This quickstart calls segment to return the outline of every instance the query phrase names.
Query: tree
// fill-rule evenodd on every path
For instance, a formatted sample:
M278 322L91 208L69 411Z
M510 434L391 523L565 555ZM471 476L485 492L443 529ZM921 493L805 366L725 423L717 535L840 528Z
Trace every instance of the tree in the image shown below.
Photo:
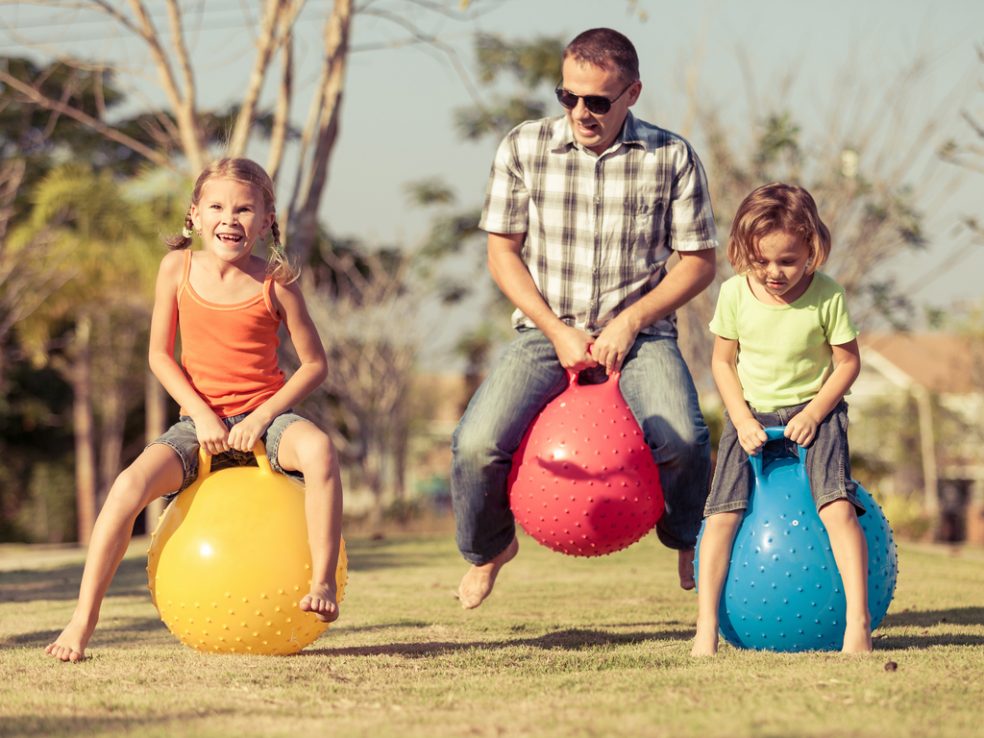
M490 34L477 34L474 43L477 80L488 89L501 84L505 91L488 90L484 106L461 108L455 111L455 122L460 136L466 140L500 139L513 127L522 121L547 116L546 98L561 75L561 57L565 42L559 37L547 36L511 42ZM437 261L458 257L464 252L474 254L470 268L459 264L456 275L446 275L440 282L440 299L447 305L455 304L475 295L477 286L488 282L483 241L484 233L477 228L481 210L477 207L460 207L451 188L439 180L431 178L410 183L407 188L408 195L415 206L429 208L435 212L430 230L425 239L421 254ZM465 403L479 385L494 347L508 339L508 317L513 307L498 289L490 289L481 310L482 320L457 341L456 352L465 360L466 392Z
M943 109L927 110L920 86L927 68L919 58L870 95L865 83L857 81L851 69L845 69L826 110L811 126L786 107L792 80L769 82L776 96L763 100L754 95L749 74L748 119L737 118L730 108L726 116L717 104L703 102L695 85L688 90L694 130L683 132L694 139L706 167L721 243L726 243L733 215L742 199L757 186L772 181L790 181L806 187L817 201L821 216L830 228L833 242L831 257L824 269L844 286L850 298L852 316L864 327L887 323L895 327L910 326L916 317L911 295L917 286L900 279L887 268L893 260L908 252L925 250L928 240L925 228L926 214L939 210L960 178L937 159L948 101L941 104ZM706 327L712 315L717 289L713 285L679 312L684 353L701 386L710 387L709 364L712 343ZM720 250L718 282L734 273Z
M143 396L143 355L135 346L145 343L145 329L149 322L149 299L160 249L154 246L156 232L155 209L130 201L108 172L98 173L87 167L71 164L52 170L37 184L30 219L12 231L9 246L13 257L26 260L28 254L43 253L43 262L33 261L37 271L57 275L58 286L31 314L17 323L18 339L39 366L51 365L72 387L78 536L79 543L87 543L101 498L121 466L126 410Z
M57 270L40 270L35 266L44 261L45 242L35 243L29 260L21 259L8 248L8 236L12 227L27 217L30 207L26 196L55 164L58 158L77 158L111 168L122 174L133 173L134 159L129 151L116 148L105 151L104 139L71 119L30 104L8 85L0 83L0 390L4 385L5 368L9 360L8 340L14 325L30 316L61 283L64 273ZM33 79L42 93L86 111L110 110L122 102L123 97L106 75L86 70L78 70L56 63L40 67L26 58L0 58L0 69L8 74Z
M305 402L305 409L323 427L331 429L337 448L371 493L374 503L371 523L381 523L385 489L393 489L396 499L403 499L409 435L412 419L410 390L421 338L419 328L419 303L423 290L410 288L420 255L392 248L371 252L355 242L328 242L319 247L310 270L319 287L308 295L309 308L325 343L330 371L324 385Z
M249 9L243 11L249 27L255 27L255 53L240 96L224 114L203 107L198 98L197 71L188 38L202 29L204 11L189 14L178 0L165 0L166 19L161 23L146 0L128 0L126 8L103 0L47 0L39 11L49 23L102 19L143 47L145 63L156 71L159 91L168 104L164 109L147 113L123 126L99 109L93 111L52 94L37 77L10 69L0 69L0 83L18 94L23 102L71 119L151 163L195 177L214 153L210 146L224 125L229 132L223 154L230 156L244 155L252 138L259 132L268 138L267 170L277 181L289 143L296 145L296 168L289 182L290 198L286 208L281 208L281 229L290 235L291 250L303 263L318 238L317 212L327 183L330 160L339 136L339 122L356 9L352 0L333 0L327 13L322 14L317 5L307 10L305 0L264 0L255 17ZM473 7L481 4L464 0L429 3L393 0L367 4L358 11L393 23L406 35L405 43L431 44L460 68L453 51L436 38L424 32L399 11L401 4L460 21L474 17ZM295 38L303 27L323 15L319 74L308 101L304 126L299 129L290 123L297 94L295 79ZM106 59L90 61L67 57L59 60L70 69L131 75L136 73ZM268 80L276 76L274 103L264 103L262 94ZM39 46L22 38L25 46Z

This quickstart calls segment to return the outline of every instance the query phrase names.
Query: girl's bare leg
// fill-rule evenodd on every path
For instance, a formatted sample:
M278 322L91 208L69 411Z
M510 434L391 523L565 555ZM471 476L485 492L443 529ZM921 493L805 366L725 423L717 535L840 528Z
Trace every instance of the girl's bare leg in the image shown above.
M744 514L743 510L709 515L705 520L705 526L700 542L698 580L698 611L696 632L691 656L714 656L717 652L719 623L718 612L723 585L729 569L731 552L735 535Z
M278 459L282 468L289 471L301 471L305 480L305 509L312 564L312 575L310 591L299 603L300 610L313 612L320 621L331 622L338 618L336 571L339 557L343 503L340 470L334 448L329 437L312 423L298 420L287 427L279 445Z
M80 587L78 603L69 623L58 637L44 649L47 653L63 661L79 662L85 657L85 650L97 623L102 602L131 540L133 525L137 516L149 502L179 488L183 480L183 470L181 462L174 450L164 444L153 444L144 450L134 462L117 477L97 518L90 541Z
M824 506L818 513L827 530L833 554L844 586L846 603L846 622L842 653L867 653L872 651L871 626L868 605L867 578L867 543L853 504L848 499L838 499Z

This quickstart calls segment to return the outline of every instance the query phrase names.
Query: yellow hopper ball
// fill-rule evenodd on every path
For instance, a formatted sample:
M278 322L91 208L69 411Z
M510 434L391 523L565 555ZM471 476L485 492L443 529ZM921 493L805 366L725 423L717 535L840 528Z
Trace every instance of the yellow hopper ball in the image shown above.
M198 479L169 505L154 532L148 552L148 581L153 600L165 625L184 644L201 651L284 655L298 652L319 637L330 626L297 606L310 589L311 562L306 525L303 484L272 470L261 442L254 450L259 467L232 467L212 473L210 455L200 451ZM342 540L336 574L338 603L342 601L347 575L347 557Z

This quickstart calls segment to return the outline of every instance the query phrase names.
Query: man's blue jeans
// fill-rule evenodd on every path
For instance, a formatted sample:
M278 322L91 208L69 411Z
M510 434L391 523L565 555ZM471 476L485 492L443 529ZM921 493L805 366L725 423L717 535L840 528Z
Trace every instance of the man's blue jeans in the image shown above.
M567 386L568 379L549 340L538 330L522 330L472 398L452 438L451 494L456 518L457 544L464 558L473 564L485 564L506 548L515 534L515 522L509 507L506 484L513 456L529 425L544 406ZM620 390L640 425L658 466L667 509L656 527L660 540L671 549L694 548L708 491L710 471L710 441L691 376L674 338L639 336L622 366Z

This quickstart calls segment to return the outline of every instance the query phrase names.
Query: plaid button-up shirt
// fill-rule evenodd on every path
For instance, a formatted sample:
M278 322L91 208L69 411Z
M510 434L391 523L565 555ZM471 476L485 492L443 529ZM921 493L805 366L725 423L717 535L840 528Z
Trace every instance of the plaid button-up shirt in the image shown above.
M526 234L522 256L541 295L562 321L597 335L611 319L656 287L666 273L666 263L673 251L693 251L717 247L716 232L704 170L692 147L680 136L635 118L629 112L620 137L599 157L577 144L565 116L522 123L506 136L495 155L479 227L489 233ZM642 333L676 336L676 315L670 315L643 329ZM530 319L517 310L512 317L515 327L534 327Z

